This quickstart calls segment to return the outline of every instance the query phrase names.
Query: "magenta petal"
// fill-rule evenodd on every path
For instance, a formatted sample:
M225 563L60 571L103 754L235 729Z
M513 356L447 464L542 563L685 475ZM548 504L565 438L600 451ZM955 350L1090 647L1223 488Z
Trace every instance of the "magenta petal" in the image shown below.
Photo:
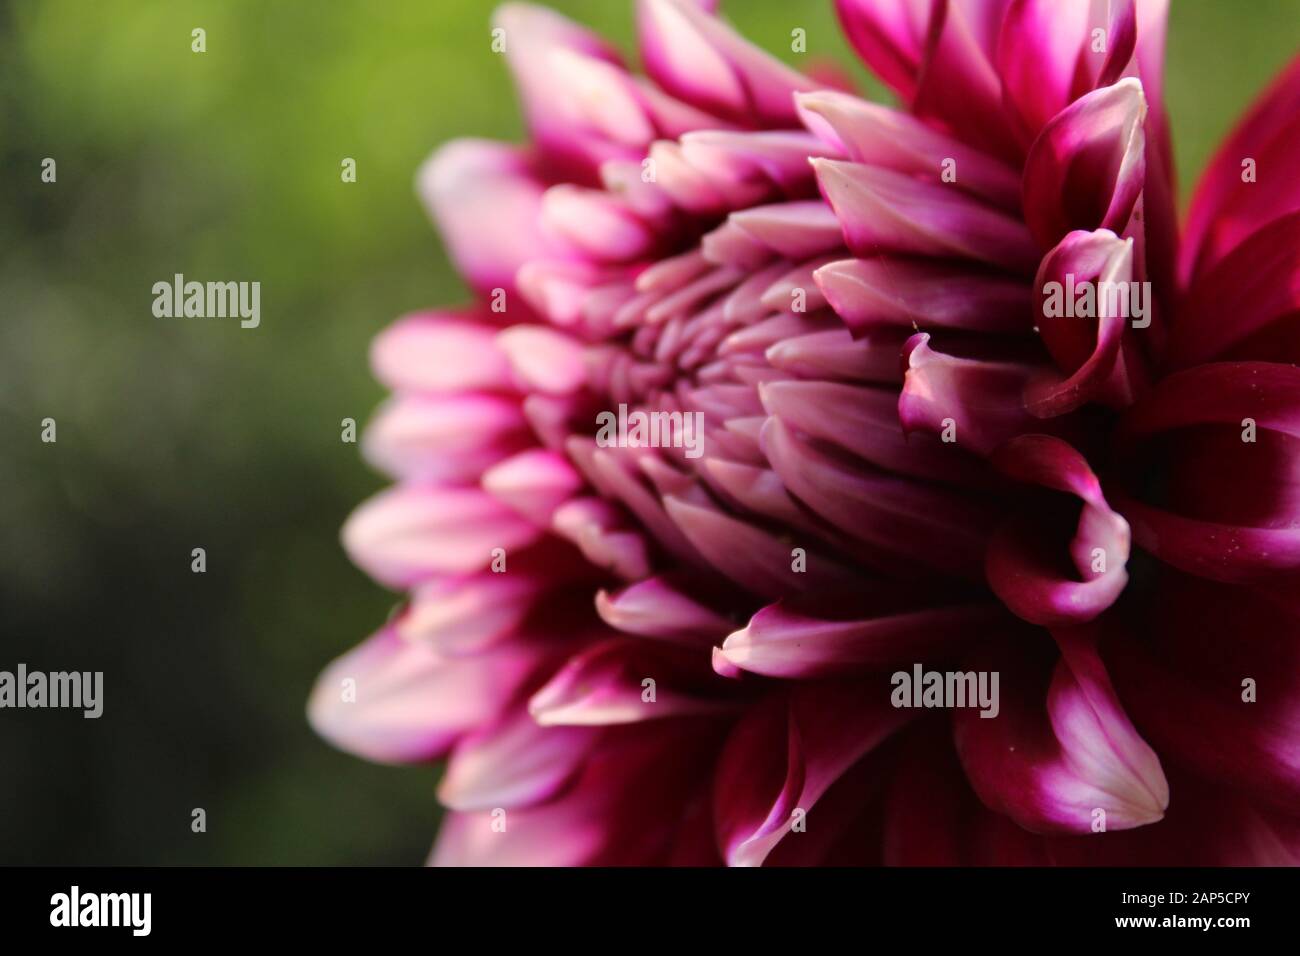
M534 720L542 726L602 726L693 715L715 714L730 709L726 700L710 693L710 688L718 683L710 672L699 666L704 661L700 655L663 642L651 642L618 635L592 644L569 660L529 701L528 709Z
M842 148L853 161L941 182L946 163L951 163L956 176L954 183L957 187L1005 208L1018 212L1020 200L1020 178L1015 168L935 130L908 114L837 91L817 91L796 96L796 102L806 125L825 140Z
M988 512L970 499L946 487L924 484L866 467L850 467L801 438L779 418L772 417L764 427L761 438L763 450L790 492L841 532L869 544L882 560L899 559L956 576L978 579L990 522Z
M1130 78L1082 96L1050 121L1033 143L1026 160L1024 176L1024 208L1030 230L1042 248L1051 248L1069 231L1104 229L1123 234L1143 185L1145 173L1144 125L1147 109L1140 81Z
M452 811L489 810L495 807L523 808L550 799L577 774L599 730L582 727L541 727L521 708L500 722L466 736L453 749L437 791L438 801Z
M1185 280L1207 270L1252 233L1279 216L1300 209L1300 178L1294 174L1295 157L1300 149L1300 57L1296 57L1251 108L1249 113L1214 155L1198 183L1189 213L1182 252L1181 273ZM1255 178L1250 182L1243 181L1245 159L1255 162Z
M1085 45L1089 38L1090 3L1075 0L1013 0L1008 5L999 36L996 58L998 71L1002 78L1005 98L1018 117L1021 129L1031 138L1072 100L1076 72L1081 55L1087 56Z
M1062 374L1047 374L1029 383L1025 396L1026 407L1036 416L1047 418L1065 414L1091 401L1121 407L1132 402L1134 387L1132 377L1138 373L1120 361L1126 332L1131 321L1127 304L1119 309L1120 301L1108 302L1107 289L1115 289L1126 304L1134 277L1133 240L1121 240L1107 229L1091 233L1072 231L1044 259L1035 280L1035 301L1039 308L1038 324L1041 336ZM1064 301L1070 290L1089 285L1096 291L1096 317L1071 315ZM1062 306L1058 315L1048 314L1049 287L1056 292L1055 303ZM1145 308L1154 308L1149 296Z
M1223 455L1231 455L1231 463L1220 462L1242 487L1259 486L1256 471L1285 461L1284 472L1293 473L1300 435L1300 368L1275 363L1245 362L1204 365L1168 376L1122 418L1114 441L1119 454L1141 469L1141 456L1160 434L1198 427L1204 436L1219 435ZM1221 581L1275 580L1286 586L1300 564L1300 532L1288 488L1275 486L1279 507L1260 511L1268 517L1259 523L1246 522L1234 515L1231 494L1208 511L1186 515L1140 501L1124 491L1113 494L1116 504L1132 523L1135 542L1167 563L1193 574ZM1247 420L1256 423L1256 442L1241 441Z
M509 363L505 354L493 342L495 331L471 313L423 312L408 315L396 321L377 336L371 346L371 367L382 384L397 391L444 392L479 389L506 389L511 383Z
M909 661L941 659L983 635L993 622L1004 620L1005 613L994 604L972 605L888 613L856 619L828 618L835 608L804 608L782 601L758 611L746 627L730 634L721 646L721 655L715 655L714 668L719 668L719 657L727 666L773 677L800 679L849 674Z
M524 445L528 437L526 423L518 399L463 392L455 396L399 395L387 401L367 427L362 444L363 454L372 465L399 479L456 482L473 480L485 469Z
M635 583L612 594L603 590L596 596L596 609L603 621L618 630L635 635L680 641L697 645L702 641L725 635L730 628L730 622L705 605L693 599L666 577L653 577Z
M450 656L478 653L514 634L545 589L545 585L534 577L523 573L489 573L466 577L439 578L420 585L415 589L407 609L391 621L392 629L406 641L425 643L441 655Z
M886 169L827 159L813 159L813 164L822 190L840 222L846 243L856 256L868 257L886 252L970 259L1022 274L1031 273L1038 264L1038 251L1023 224L1000 210L977 201L943 183L929 183Z
M441 487L426 485L400 485L378 494L361 505L349 518L342 531L343 544L352 561L381 583L398 589L439 574L461 574L485 569L493 559L493 549L510 550L533 542L539 531L504 504L478 489Z
M1065 565L1041 518L1032 513L1003 527L989 545L986 568L989 585L1013 613L1030 622L1048 627L1090 621L1115 602L1128 580L1126 565L1131 547L1128 523L1107 504L1098 481L1083 456L1061 440L1043 435L1027 435L1012 440L998 449L991 460L997 467L1011 478L1075 496L1084 503L1068 551L1074 575L1062 574Z
M482 487L496 498L508 504L530 520L540 525L548 524L555 509L577 492L582 485L582 479L564 456L552 451L533 447L497 464L482 474Z
M927 0L836 0L836 9L849 40L873 71L907 101L915 94L918 74L925 51L926 40L933 4Z
M820 267L814 277L833 309L857 335L881 323L924 332L933 326L991 333L1025 332L1033 323L1031 297L1025 283L974 268L920 259L882 256L872 258L841 260Z
M638 29L646 71L662 89L700 108L732 120L763 126L794 126L798 123L791 95L796 91L814 89L817 84L741 38L728 26L702 9L692 0L638 0Z
M793 832L797 811L809 812L835 781L907 720L907 712L888 706L888 687L881 681L876 693L865 691L860 683L810 682L796 685L788 695L776 694L760 706L750 708L735 727L719 760L714 788L717 835L727 863L733 866L759 866L783 839L797 840L806 834Z
M459 270L481 294L490 296L498 288L513 292L518 268L551 246L539 227L543 187L526 154L518 147L482 140L458 140L441 147L420 169L417 179L418 189L444 239L450 255Z
M318 679L307 708L313 729L336 746L366 758L381 762L414 762L438 757L462 733L492 719L509 698L534 662L527 654L498 654L446 659L423 643L406 641L387 628L330 664Z
M1157 756L1138 734L1124 712L1095 649L1092 635L1074 629L1057 634L1063 655L1054 664L1050 655L1009 643L977 653L966 663L968 669L999 672L1000 713L988 719L976 708L958 708L954 714L955 741L963 766L974 789L986 805L1034 832L1092 833L1098 819L1108 831L1139 827L1160 820L1169 801L1169 790Z
M1026 385L1041 372L1033 367L1013 362L997 362L946 355L930 348L928 334L920 333L910 338L905 348L906 374L898 405L899 416L905 432L924 431L939 437L951 436L944 448L962 449L986 456L1005 440L1019 434L1041 430L1039 423L1027 411L1023 398Z
M1294 817L1300 802L1300 714L1295 702L1300 691L1300 648L1294 638L1300 629L1295 606L1264 593L1170 573L1161 578L1152 615L1131 633L1119 633L1107 645L1107 661L1139 727L1168 759ZM1247 696L1247 680L1256 690Z
M1300 360L1300 337L1295 330L1295 317L1300 310L1300 210L1280 216L1248 236L1196 276L1172 330L1168 358L1173 367L1185 367L1222 358L1269 360L1294 363Z

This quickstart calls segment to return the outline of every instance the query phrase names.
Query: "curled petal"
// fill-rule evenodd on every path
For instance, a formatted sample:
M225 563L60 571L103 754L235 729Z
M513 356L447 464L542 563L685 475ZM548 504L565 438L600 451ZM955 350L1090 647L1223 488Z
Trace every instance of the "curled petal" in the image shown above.
M1012 611L1029 622L1045 626L1084 622L1095 618L1115 601L1128 581L1126 568L1130 547L1129 524L1107 504L1099 482L1081 455L1062 440L1040 434L1017 437L998 449L992 459L995 466L1014 479L1077 497L1083 504L1068 550L1075 577L1062 575L1060 556L1052 551L1053 542L1044 529L1051 526L1047 515L1034 511L1022 520L1013 519L997 533L989 547L986 568L989 585ZM1072 508L1063 517L1070 518Z
M1146 169L1144 125L1147 109L1140 81L1130 78L1081 96L1046 125L1032 145L1025 163L1023 199L1029 228L1042 248L1050 248L1071 230L1107 229L1117 233L1124 232L1142 188Z
M1169 789L1157 756L1135 730L1123 710L1095 648L1094 635L1073 628L1056 634L1062 653L1055 663L1047 653L1031 653L1028 647L1006 643L973 654L966 668L998 674L1000 707L996 717L985 718L980 710L959 707L953 716L957 751L971 784L985 805L1037 833L1090 833L1097 819L1102 819L1107 830L1124 830L1160 821L1169 802Z
M1151 613L1130 633L1119 633L1106 646L1107 660L1136 723L1165 756L1208 780L1218 781L1260 803L1294 816L1300 808L1300 653L1295 640L1300 624L1294 604L1277 596L1170 572L1160 578Z
M1041 429L1026 408L1023 399L1026 386L1039 372L1036 368L1014 362L996 362L947 355L930 348L928 333L919 333L909 339L904 351L906 374L898 405L899 416L905 432L924 431L943 437L948 447L956 446L985 456L1009 437Z
M889 707L887 688L882 680L875 694L858 683L812 682L798 684L787 694L778 694L745 712L728 739L716 770L714 811L718 840L729 866L759 866L783 839L799 840L803 833L790 834L800 810L806 814L844 773L892 734L906 721L906 711Z
M996 57L998 71L1003 81L1004 98L1015 113L1022 131L1031 137L1037 134L1048 121L1066 107L1073 98L1075 81L1081 55L1086 56L1085 43L1089 39L1090 3L1084 0L1010 0L999 35Z
M1145 297L1146 316L1137 316L1132 306L1134 292L1141 300L1144 287L1134 281L1132 240L1121 240L1107 229L1091 233L1071 232L1044 259L1034 283L1040 308L1039 331L1062 374L1046 374L1026 386L1025 406L1036 416L1047 418L1065 414L1091 401L1120 406L1132 403L1136 362L1121 362L1127 327L1145 328L1153 305L1150 295ZM1093 305L1082 314L1076 314L1077 289L1093 299Z

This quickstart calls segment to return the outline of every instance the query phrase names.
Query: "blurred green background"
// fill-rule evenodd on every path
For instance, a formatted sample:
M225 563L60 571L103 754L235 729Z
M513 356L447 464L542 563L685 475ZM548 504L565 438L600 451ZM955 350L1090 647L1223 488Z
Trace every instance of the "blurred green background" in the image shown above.
M397 314L464 296L411 190L413 170L438 143L461 134L517 138L521 133L505 65L489 48L490 3L465 0L22 0L0 4L0 575L0 668L105 670L106 716L93 722L74 712L0 711L0 863L420 863L436 829L434 768L383 769L333 751L310 733L303 706L319 668L379 625L396 600L347 564L336 531L353 505L383 484L340 439L340 419L364 420L382 396L367 369L368 340ZM1169 42L1168 91L1183 195L1219 136L1297 47L1298 0L1175 0ZM790 29L806 28L809 55L850 62L827 0L736 0L723 6L749 37L789 58ZM154 319L151 286L174 275L262 282L262 327L243 331L235 320ZM552 4L631 48L631 2L562 0ZM191 548L207 549L207 574L190 573ZM57 419L58 444L40 442L40 421ZM57 160L57 184L39 181L42 158ZM342 158L356 158L358 182L340 182ZM192 28L207 30L207 53L190 52ZM190 832L193 807L207 810L207 833Z

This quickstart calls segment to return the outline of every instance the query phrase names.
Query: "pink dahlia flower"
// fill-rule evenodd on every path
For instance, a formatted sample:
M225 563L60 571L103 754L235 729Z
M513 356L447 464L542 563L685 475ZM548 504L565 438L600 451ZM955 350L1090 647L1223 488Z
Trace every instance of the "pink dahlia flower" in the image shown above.
M692 0L640 0L641 76L597 36L547 10L511 3L496 18L532 138L526 147L467 139L442 147L419 173L419 190L477 301L402 318L375 341L373 369L395 394L368 429L365 454L398 483L356 510L342 536L357 565L409 600L375 635L324 671L309 706L314 727L336 745L378 762L447 760L438 795L448 812L430 861L440 864L1285 863L1300 855L1300 262L1300 60L1264 95L1209 165L1179 237L1161 79L1165 6L1160 0L838 0L848 39L903 104L883 107L780 64ZM981 708L943 695L979 684Z

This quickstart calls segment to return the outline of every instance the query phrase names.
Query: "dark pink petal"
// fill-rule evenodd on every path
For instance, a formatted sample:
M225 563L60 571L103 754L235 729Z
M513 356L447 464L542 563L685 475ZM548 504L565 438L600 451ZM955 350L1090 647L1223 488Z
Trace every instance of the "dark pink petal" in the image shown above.
M918 74L924 54L932 4L929 0L836 0L836 8L849 40L874 73L907 101L915 94Z
M758 595L773 599L795 591L810 591L819 589L848 590L861 579L854 571L819 553L805 544L788 542L744 520L733 517L713 507L690 503L670 496L664 503L668 514L691 542L710 563L734 582ZM802 548L806 553L806 571L796 571L795 547Z
M778 418L770 418L762 433L762 446L773 467L791 493L843 533L870 544L874 551L949 574L978 579L990 522L989 514L969 499L941 486L924 484L865 467L849 467L800 438Z
M1128 523L1107 504L1099 482L1080 453L1061 440L1044 435L1028 435L1013 439L993 453L992 463L1011 478L1076 497L1083 503L1066 550L1069 560L1063 561L1061 542L1053 538L1054 523L1035 509L1025 507L1023 517L1011 519L995 536L989 546L986 564L988 583L1010 610L1029 622L1049 627L1090 621L1115 602L1128 580L1126 566L1131 545ZM1073 521L1074 507L1065 512L1066 521Z
M1168 760L1294 817L1300 809L1300 650L1295 638L1300 629L1295 602L1253 590L1173 573L1161 576L1151 613L1106 644L1106 655L1117 684L1137 725ZM1247 695L1247 681L1252 682L1253 692Z
M996 42L1008 0L978 0L974 2L952 2L935 0L927 37L927 51L912 108L917 115L943 125L964 141L1008 160L1019 160L1022 151L1002 101L1002 82L994 63Z
M441 655L454 656L479 652L504 639L514 635L547 586L542 580L524 573L488 573L472 576L440 578L418 586L414 591L407 609L391 621L392 629L406 641L425 643Z
M490 810L495 807L527 807L549 799L576 776L599 733L598 729L583 727L542 727L521 707L497 723L476 731L460 740L452 751L437 791L438 801L452 811Z
M711 113L749 125L787 127L798 125L792 95L796 91L814 89L817 84L747 42L722 22L689 0L638 0L638 30L645 69L660 87L677 97Z
M946 164L950 164L958 188L1007 209L1018 212L1020 201L1020 178L1014 167L941 133L903 112L850 95L834 91L818 91L796 96L796 102L807 126L828 142L840 148L855 162L886 168L942 183Z
M452 488L417 484L395 486L367 500L350 516L341 533L344 546L352 561L382 584L399 589L440 574L460 574L483 570L492 561L494 549L510 550L523 547L538 538L538 529L497 499L475 488Z
M997 362L946 355L930 348L928 334L920 333L910 338L905 348L906 374L898 405L899 416L905 432L922 431L941 437L951 435L953 440L945 446L987 455L1004 441L1016 435L1041 430L1041 425L1025 408L1023 398L1026 385L1041 373L1040 369L1017 362Z
M1017 642L975 652L965 665L969 670L999 672L1000 713L992 718L982 717L979 708L958 708L953 715L957 750L972 786L985 804L1033 832L1090 833L1101 809L1107 831L1143 826L1160 820L1169 802L1169 789L1158 758L1129 722L1098 656L1090 633L1074 629L1057 634L1062 653L1060 658Z
M1024 332L1033 325L1031 293L1023 282L974 268L928 260L886 256L840 260L818 268L814 278L838 316L858 335L881 323L922 331L934 326L992 333Z
M944 184L925 182L885 169L827 159L813 159L813 163L822 190L842 226L844 239L855 255L866 258L883 253L895 253L971 259L1022 274L1032 273L1040 257L1023 223Z
M1179 368L1224 358L1300 362L1300 330L1295 319L1300 312L1300 210L1282 215L1254 232L1197 274L1173 326L1168 355L1169 364Z
M719 760L714 787L714 808L718 839L728 865L759 866L782 839L798 840L804 834L790 833L799 810L807 814L839 777L904 724L909 712L888 706L888 688L882 679L874 693L859 683L805 682L748 710L736 725Z
M1030 140L1055 116L1071 102L1081 56L1087 57L1091 6L1088 0L1010 0L1000 33L996 57L998 72L1002 78L1005 99L1017 118L1019 127Z
M404 641L393 629L384 629L330 664L318 679L308 706L308 715L315 731L339 748L378 762L414 762L438 757L464 732L493 719L537 662L535 653L514 652L451 658L441 656L424 643Z
M543 687L532 695L527 708L535 721L542 726L599 726L722 713L734 706L722 694L732 686L719 681L702 666L702 655L666 643L619 636L595 642L566 662Z
M1171 375L1124 415L1115 437L1116 448L1134 470L1151 471L1141 457L1150 451L1153 440L1176 429L1201 429L1201 441L1217 440L1219 451L1214 469L1226 477L1220 494L1209 499L1200 495L1203 504L1198 513L1183 514L1141 501L1128 490L1116 490L1111 496L1132 524L1135 542L1167 563L1196 575L1226 582L1273 578L1284 584L1300 565L1300 530L1296 517L1296 496L1288 485L1259 481L1259 474L1293 475L1300 442L1300 370L1294 366L1259 362L1207 364ZM1276 494L1263 502L1271 506L1242 514L1232 488ZM1244 441L1247 418L1255 423L1256 441Z
M1003 621L1006 613L993 604L892 611L884 608L879 615L850 618L823 602L797 602L778 602L757 612L746 627L730 634L721 646L721 660L731 667L773 677L799 679L848 674L916 660L942 659L982 636L993 622Z
M1026 159L1024 177L1024 208L1029 227L1042 249L1051 248L1072 230L1108 229L1116 233L1123 233L1142 189L1145 174L1144 123L1147 109L1140 82L1131 78L1084 95L1051 120L1035 140Z
M1300 209L1300 179L1295 174L1295 157L1300 148L1300 58L1296 58L1265 92L1211 160L1197 186L1188 216L1180 270L1184 281L1205 272L1250 235L1275 218ZM1243 162L1248 159L1255 161L1255 181L1243 182Z
M730 621L690 596L668 578L660 576L645 579L613 593L602 590L596 595L596 608L602 620L618 630L641 636L667 639L694 644L724 636L731 627Z
M768 383L760 387L760 396L768 413L807 435L838 446L881 468L902 474L978 488L989 483L983 464L961 451L922 434L905 435L899 423L897 395L892 391L823 381L787 381Z
M716 854L699 825L699 814L708 808L700 781L716 754L720 728L683 721L680 726L631 726L607 729L583 762L575 779L552 799L523 807L505 806L447 814L429 862L436 866L634 866L663 865L675 859L717 866Z
M1130 316L1130 292L1135 281L1132 240L1122 240L1106 229L1090 233L1078 231L1069 233L1044 259L1034 282L1039 332L1060 371L1034 380L1026 387L1025 404L1032 414L1046 418L1066 414L1091 401L1118 407L1130 404L1143 374L1132 348L1128 364L1121 360L1127 329L1147 319ZM1072 315L1074 303L1065 301L1072 290L1087 286L1095 293L1094 316ZM1154 309L1153 298L1147 295L1145 309ZM1114 300L1106 290L1117 290Z

